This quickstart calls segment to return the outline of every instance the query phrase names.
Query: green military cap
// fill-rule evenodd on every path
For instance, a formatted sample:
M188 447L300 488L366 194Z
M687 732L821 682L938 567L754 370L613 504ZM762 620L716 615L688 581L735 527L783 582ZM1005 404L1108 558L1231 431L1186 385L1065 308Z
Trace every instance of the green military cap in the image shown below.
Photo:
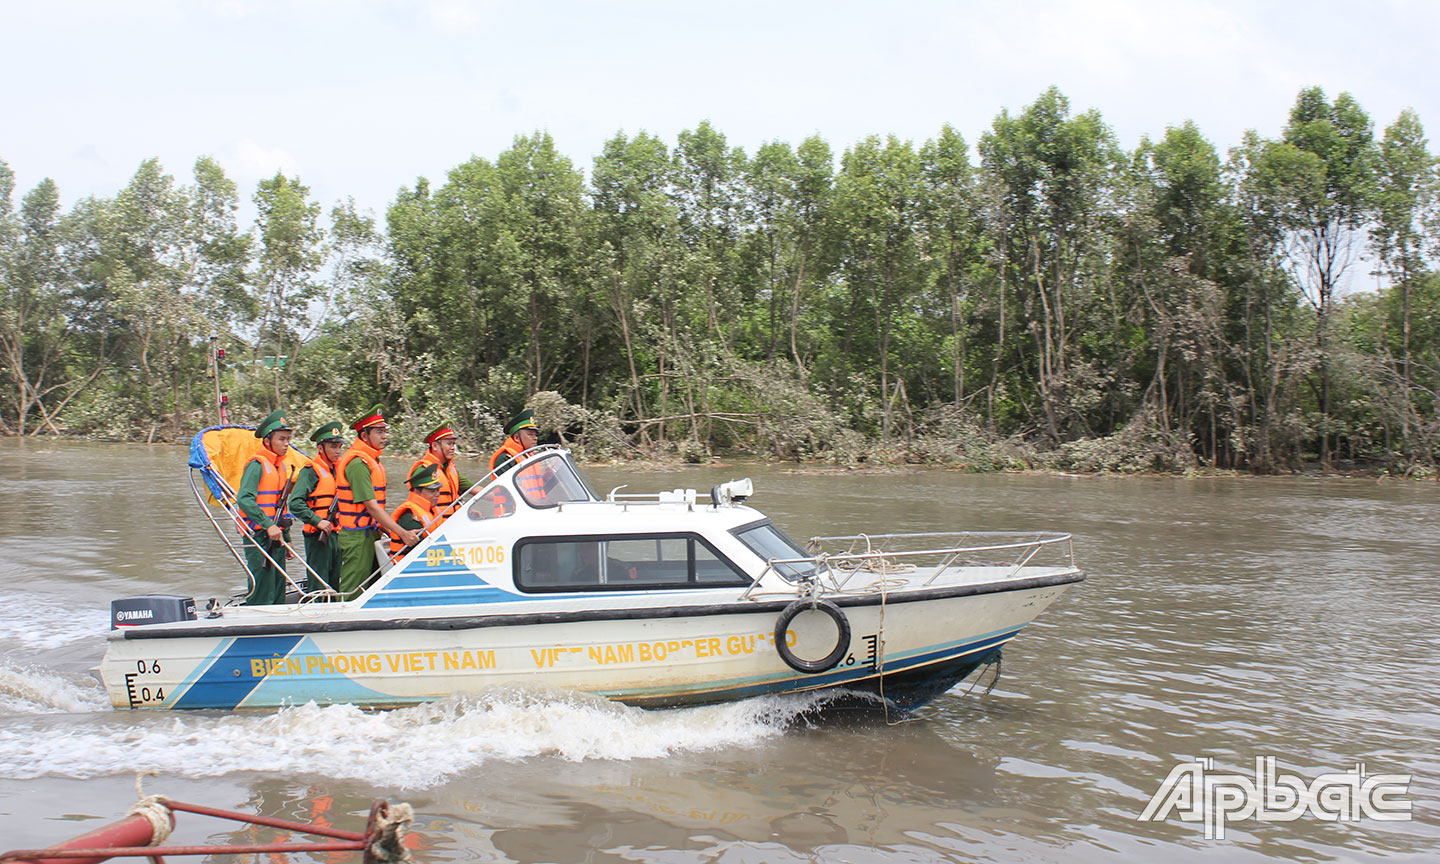
M537 428L534 419L534 412L530 409L524 409L508 421L504 427L504 431L507 436L516 434L519 431L526 428Z
M343 441L342 433L343 425L340 421L333 421L320 426L310 437L311 441L317 443L323 443L334 440L338 440Z
M285 416L285 410L277 410L266 416L256 427L253 435L257 438L262 439L277 431L288 430L292 428L284 422Z
M438 466L434 463L426 463L416 467L407 479L407 483L411 489L437 488L442 484L436 476L436 470Z

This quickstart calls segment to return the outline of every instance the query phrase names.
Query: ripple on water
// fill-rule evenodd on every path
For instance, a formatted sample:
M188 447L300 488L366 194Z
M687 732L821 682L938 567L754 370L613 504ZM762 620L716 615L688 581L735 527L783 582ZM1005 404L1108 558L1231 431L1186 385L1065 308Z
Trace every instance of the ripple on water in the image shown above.
M755 475L758 505L797 538L888 528L1073 530L1079 563L1090 574L1007 648L1001 687L986 697L964 684L923 710L920 722L850 734L795 734L808 704L773 699L692 711L642 712L578 697L514 692L380 713L310 705L263 714L110 713L94 684L58 673L53 660L78 668L85 639L102 641L104 601L146 591L221 592L235 582L236 570L207 524L195 519L180 448L60 448L66 459L21 453L0 440L0 512L10 527L0 544L10 594L0 612L0 703L0 785L17 796L116 787L137 767L154 767L214 791L230 773L239 785L312 784L325 796L346 788L363 800L402 787L435 797L453 791L480 799L476 826L549 840L554 825L574 820L575 855L510 855L507 860L580 860L595 837L630 832L605 852L647 861L1224 860L1424 860L1440 843L1440 707L1433 682L1440 659L1439 523L1434 484L1388 485L1308 480L988 477L939 472L856 477L782 473L765 466L701 466L636 481L631 467L589 471L596 488L705 488L734 476ZM1174 763L1204 755L1243 772L1263 753L1308 778L1364 761L1370 771L1414 773L1415 823L1244 823L1221 845L1205 843L1193 823L1137 823L1136 817ZM829 810L841 808L878 832L870 845L827 840ZM155 518L145 534L84 480L115 474L113 491ZM684 813L712 808L744 815L757 826L752 835L716 823L687 831ZM524 806L499 810L493 788ZM564 781L591 771L593 782Z

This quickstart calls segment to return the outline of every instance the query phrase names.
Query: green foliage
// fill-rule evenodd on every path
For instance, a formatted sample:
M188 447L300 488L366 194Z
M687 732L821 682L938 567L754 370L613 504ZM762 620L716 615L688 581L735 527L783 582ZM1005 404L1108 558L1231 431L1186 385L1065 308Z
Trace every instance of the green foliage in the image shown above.
M919 144L875 135L837 151L821 138L768 142L747 155L707 121L667 142L644 132L609 139L585 176L545 132L519 136L495 158L473 157L433 185L423 177L398 192L381 222L343 201L325 213L299 179L276 174L252 191L259 217L248 233L236 224L238 191L213 159L196 160L191 185L181 185L149 159L114 198L84 199L62 213L54 184L45 180L15 203L14 174L0 161L0 432L179 438L215 419L208 359L212 335L229 353L219 380L237 421L254 420L279 403L305 424L355 416L379 400L391 412L401 451L441 421L458 426L477 451L499 444L499 422L523 405L589 459L708 458L721 451L842 464L923 462L976 470L1031 468L1092 471L1282 470L1309 458L1377 460L1411 473L1431 471L1440 439L1440 294L1436 167L1418 118L1406 111L1376 141L1369 117L1350 95L1302 90L1278 139L1252 134L1225 160L1192 122L1123 153L1098 111L1076 112L1054 87L1018 112L1001 111L975 150L949 125ZM1356 263L1372 253L1385 280L1378 292L1358 291Z
M257 209L256 231L259 243L254 284L260 316L252 360L259 360L263 353L277 359L270 365L273 388L273 405L278 406L288 400L287 369L293 363L296 349L311 337L310 307L324 288L315 278L324 258L322 248L324 233L319 224L321 205L307 200L310 190L295 178L287 178L278 172L274 177L260 182L252 199Z

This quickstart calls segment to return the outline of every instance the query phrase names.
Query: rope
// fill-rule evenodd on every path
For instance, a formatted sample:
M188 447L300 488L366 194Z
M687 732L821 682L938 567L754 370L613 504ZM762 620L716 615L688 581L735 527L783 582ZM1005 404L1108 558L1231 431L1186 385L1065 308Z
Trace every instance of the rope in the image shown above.
M871 559L841 561L833 567L838 570L849 573L868 572L884 575L913 572L918 568L914 564L898 562L882 557ZM882 542L877 550L869 535L861 534L857 540L852 541L844 555L877 555L882 552L886 544ZM863 553L858 548L863 540Z
M387 812L376 819L375 825L377 836L371 843L367 851L366 859L380 862L413 862L409 852L403 843L403 839L414 819L413 808L407 803L397 803L388 806Z
M847 572L869 572L884 575L913 572L918 569L917 565L906 562L897 562L891 559L883 558L852 561L842 561L835 565L835 569Z
M880 587L881 593L880 611L876 650L877 654L878 690L884 714L884 721L887 726L892 725L890 720L889 701L885 696L884 679L884 671L885 643L884 634L887 599L886 585L883 580Z
M162 846L169 838L172 832L174 821L172 810L164 803L163 797L157 795L145 796L142 787L143 776L158 776L157 770L149 769L136 774L135 784L137 796L141 799L127 811L126 816L142 815L152 825L152 837L148 845Z
M1002 669L1003 656L997 654L992 660L988 661L980 668L970 686L966 691L967 696L973 693L984 676L985 671L990 667L994 667L994 675L981 695L988 695L993 692L999 681Z

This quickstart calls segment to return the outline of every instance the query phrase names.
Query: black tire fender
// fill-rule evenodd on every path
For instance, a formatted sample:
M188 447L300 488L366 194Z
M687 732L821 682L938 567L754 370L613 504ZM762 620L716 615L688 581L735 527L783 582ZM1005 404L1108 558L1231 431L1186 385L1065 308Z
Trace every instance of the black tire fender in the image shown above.
M844 657L849 647L851 634L849 622L843 611L834 604L824 600L801 599L792 603L782 611L777 621L774 634L774 643L783 661L794 670L808 674L815 674L833 669ZM802 612L811 609L821 611L833 620L838 630L837 642L833 650L821 660L805 660L796 656L787 643L786 634L794 618Z

